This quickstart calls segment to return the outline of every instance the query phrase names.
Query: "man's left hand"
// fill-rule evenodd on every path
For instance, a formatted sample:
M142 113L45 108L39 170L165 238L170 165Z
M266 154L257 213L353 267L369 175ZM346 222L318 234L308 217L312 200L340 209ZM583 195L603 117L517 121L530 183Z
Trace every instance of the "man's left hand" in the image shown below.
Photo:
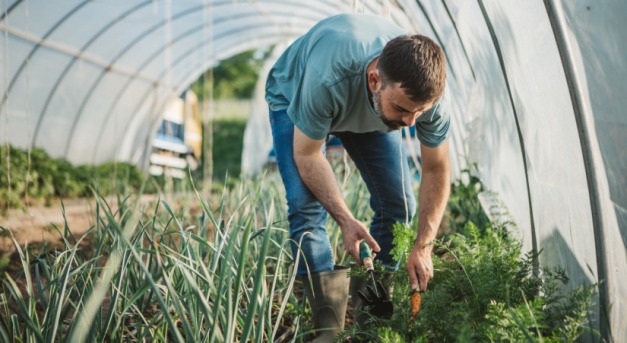
M432 248L415 245L408 257L407 264L407 269L409 274L412 290L419 288L419 291L426 291L428 283L433 276Z

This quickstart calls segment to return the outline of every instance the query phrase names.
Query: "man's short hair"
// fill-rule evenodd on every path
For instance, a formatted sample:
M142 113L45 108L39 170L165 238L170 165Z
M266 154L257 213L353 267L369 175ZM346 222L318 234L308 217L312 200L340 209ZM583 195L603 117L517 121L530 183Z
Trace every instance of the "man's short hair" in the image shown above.
M395 38L386 44L379 58L378 65L378 70L384 86L391 83L400 83L400 86L411 100L418 103L424 103L438 100L444 91L446 78L446 64L444 55L441 48L432 40L425 36L418 34L414 35L403 35Z

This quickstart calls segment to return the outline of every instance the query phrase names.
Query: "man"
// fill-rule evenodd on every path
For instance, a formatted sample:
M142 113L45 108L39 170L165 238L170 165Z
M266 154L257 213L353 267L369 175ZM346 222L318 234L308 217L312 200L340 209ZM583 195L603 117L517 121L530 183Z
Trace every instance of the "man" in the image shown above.
M391 258L392 238L391 226L396 222L410 222L415 214L416 203L411 188L411 177L402 144L400 128L416 124L417 135L421 143L423 170L420 192L419 235L407 263L412 288L425 289L433 274L430 241L434 239L442 217L449 191L448 135L449 117L439 111L438 102L444 90L446 74L445 60L441 49L430 39L421 35L408 36L396 25L380 16L365 14L341 14L321 21L285 51L269 73L266 90L277 163L286 191L291 239L300 245L292 244L294 257L303 256L298 264L298 274L305 282L307 296L312 308L315 329L322 330L321 341L328 341L343 328L348 288L346 270L335 266L325 226L328 212L339 225L347 252L359 261L359 243L364 240L388 268L395 270L399 265ZM338 137L356 165L371 194L370 204L375 213L369 230L350 213L340 193L330 165L324 156L325 140L330 132Z

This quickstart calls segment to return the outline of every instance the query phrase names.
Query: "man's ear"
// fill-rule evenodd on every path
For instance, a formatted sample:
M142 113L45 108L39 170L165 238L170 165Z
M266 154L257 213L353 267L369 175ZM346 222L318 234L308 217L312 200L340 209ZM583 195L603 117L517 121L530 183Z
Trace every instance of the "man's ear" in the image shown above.
M368 86L371 92L373 93L377 91L378 91L381 86L381 82L382 82L379 74L378 69L375 68L368 72L367 78L368 82Z

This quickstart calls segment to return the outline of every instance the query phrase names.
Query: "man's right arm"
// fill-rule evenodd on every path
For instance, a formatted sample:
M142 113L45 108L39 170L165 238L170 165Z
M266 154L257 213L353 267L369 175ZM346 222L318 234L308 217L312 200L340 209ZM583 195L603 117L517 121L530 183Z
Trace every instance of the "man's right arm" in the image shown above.
M379 252L380 248L363 223L355 219L346 204L341 194L331 167L322 152L323 140L314 140L306 135L295 126L294 131L294 159L302 180L309 189L339 225L342 232L343 240L348 253L354 257L356 261L360 261L359 256L359 243L365 239L373 252Z

